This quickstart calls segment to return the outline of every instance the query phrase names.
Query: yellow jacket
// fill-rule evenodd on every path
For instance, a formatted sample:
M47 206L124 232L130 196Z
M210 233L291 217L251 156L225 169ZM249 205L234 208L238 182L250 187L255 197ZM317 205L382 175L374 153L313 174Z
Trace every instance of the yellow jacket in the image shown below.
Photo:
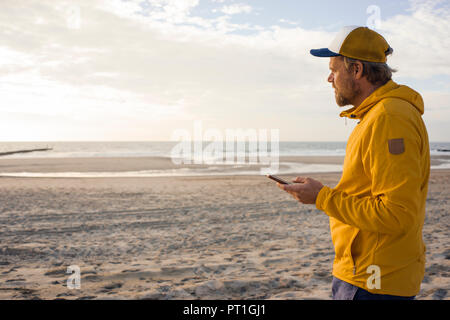
M335 258L333 266L333 276L373 293L407 296L418 295L424 274L425 260L425 247L422 237L430 164L428 135L421 116L424 111L424 105L421 95L408 87L390 81L375 91L358 106L342 112L340 115L360 120L348 140L341 180L335 188L323 187L319 193L316 202L316 207L326 213L330 218L331 237L335 248ZM377 274L372 265L379 267L380 274L378 286L374 280Z

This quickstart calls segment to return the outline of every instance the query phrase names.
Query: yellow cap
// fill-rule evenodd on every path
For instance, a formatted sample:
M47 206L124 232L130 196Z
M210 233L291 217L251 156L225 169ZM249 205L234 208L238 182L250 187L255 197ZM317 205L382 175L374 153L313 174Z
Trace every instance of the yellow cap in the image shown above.
M350 58L367 61L384 63L387 61L386 57L387 53L393 51L385 39L378 33L366 27L350 26L342 28L328 48L316 49L311 50L310 53L315 56L322 57L329 57L342 55Z

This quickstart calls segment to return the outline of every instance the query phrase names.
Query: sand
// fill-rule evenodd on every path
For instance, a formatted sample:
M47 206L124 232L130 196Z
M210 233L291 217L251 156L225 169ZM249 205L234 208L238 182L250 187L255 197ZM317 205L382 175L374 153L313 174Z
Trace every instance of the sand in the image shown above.
M276 187L272 181L260 176L211 176L207 177L137 178L24 178L0 177L0 299L331 299L331 270L334 253L330 237L328 217L311 205L302 205ZM427 216L423 232L427 250L426 273L418 299L449 299L450 275L449 222L450 170L432 170L427 203ZM81 273L81 289L67 289L67 268L70 264L79 266ZM307 174L332 187L338 182L341 173ZM2 173L10 166L25 166L23 160L1 159L0 165ZM96 159L86 165L100 165L101 160ZM136 169L145 166L136 159ZM83 168L83 161L78 159L77 166ZM28 160L35 164L42 160Z

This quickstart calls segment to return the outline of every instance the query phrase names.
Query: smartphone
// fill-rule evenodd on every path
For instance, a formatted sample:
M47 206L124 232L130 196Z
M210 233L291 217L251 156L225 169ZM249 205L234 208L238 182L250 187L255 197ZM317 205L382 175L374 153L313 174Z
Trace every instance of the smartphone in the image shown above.
M290 184L290 183L276 176L272 175L267 175L267 177L281 184Z

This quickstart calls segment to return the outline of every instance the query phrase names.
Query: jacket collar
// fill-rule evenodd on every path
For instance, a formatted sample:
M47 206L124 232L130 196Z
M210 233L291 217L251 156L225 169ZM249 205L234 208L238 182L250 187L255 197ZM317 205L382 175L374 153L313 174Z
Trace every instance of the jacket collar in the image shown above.
M354 119L362 119L367 112L377 103L381 100L386 93L390 91L399 87L392 79L382 86L378 88L367 97L360 105L346 110L340 113L340 117L346 117Z

